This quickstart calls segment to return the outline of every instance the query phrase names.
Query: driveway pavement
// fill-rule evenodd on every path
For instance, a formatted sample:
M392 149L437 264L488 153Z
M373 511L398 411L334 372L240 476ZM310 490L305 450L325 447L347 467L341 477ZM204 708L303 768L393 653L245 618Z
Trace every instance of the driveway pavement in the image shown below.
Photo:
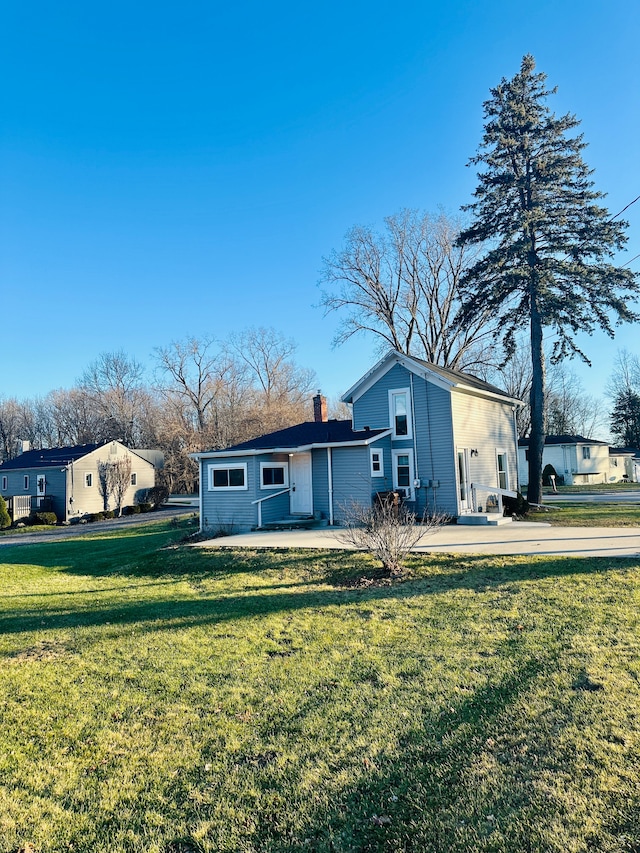
M583 527L553 527L545 523L515 522L497 527L447 525L435 533L426 535L414 550L418 552L441 552L504 555L551 555L593 557L628 557L640 559L640 527L618 528ZM262 548L294 548L341 549L350 547L339 540L339 530L318 529L240 534L198 543L194 547L226 548L231 547Z

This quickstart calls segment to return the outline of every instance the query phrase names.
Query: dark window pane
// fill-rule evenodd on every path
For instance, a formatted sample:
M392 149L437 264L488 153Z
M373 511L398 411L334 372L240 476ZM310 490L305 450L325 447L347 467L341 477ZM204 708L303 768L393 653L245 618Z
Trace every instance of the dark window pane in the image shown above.
M229 486L236 487L240 487L244 486L244 469L239 468L229 469Z
M395 431L398 436L404 435L408 435L407 422L407 417L405 413L401 415L396 415L396 427Z
M213 483L214 487L227 487L229 483L228 475L229 473L227 469L213 469Z
M273 468L263 468L263 486L278 485L284 485L285 479L284 467L277 467Z

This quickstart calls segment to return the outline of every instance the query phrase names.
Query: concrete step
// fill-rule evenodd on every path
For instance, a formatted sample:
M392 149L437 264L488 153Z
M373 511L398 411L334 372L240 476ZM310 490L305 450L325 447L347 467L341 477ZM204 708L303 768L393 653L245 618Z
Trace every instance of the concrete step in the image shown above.
M474 513L467 513L458 517L457 522L458 525L472 525L495 526L512 523L513 519L509 516L503 516L498 513L484 513L476 512Z
M328 526L328 519L318 519L313 516L308 516L304 517L298 516L289 516L282 519L266 522L259 528L255 529L259 531L270 531L300 529L314 529Z

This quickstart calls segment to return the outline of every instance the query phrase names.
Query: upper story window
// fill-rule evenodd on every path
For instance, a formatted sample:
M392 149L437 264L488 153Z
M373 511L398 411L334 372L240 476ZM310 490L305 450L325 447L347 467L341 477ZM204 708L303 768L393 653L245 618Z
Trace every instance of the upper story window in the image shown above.
M132 471L131 476L131 486L136 486L137 484L137 473Z
M247 490L247 467L246 463L238 463L233 465L223 464L208 465L208 490Z
M263 462L260 464L261 478L261 488L265 489L288 488L288 466L286 462L280 463Z
M582 456L584 460L587 460L591 458L590 449L591 448L587 446L583 446L582 449Z
M29 475L24 475L24 489L27 490L29 489L30 479Z
M1 487L3 491L6 491L8 487L8 479L6 475L3 475L2 478Z
M499 450L497 452L497 464L498 488L507 490L509 489L508 480L508 473L507 452Z
M403 389L389 390L389 399L390 423L393 431L393 438L412 438L412 432L411 424L412 420L410 390L408 387Z
M375 449L371 448L370 452L371 477L384 477L384 470L383 449Z
M93 476L91 472L87 472L89 473L85 473L85 487L92 487L93 483Z

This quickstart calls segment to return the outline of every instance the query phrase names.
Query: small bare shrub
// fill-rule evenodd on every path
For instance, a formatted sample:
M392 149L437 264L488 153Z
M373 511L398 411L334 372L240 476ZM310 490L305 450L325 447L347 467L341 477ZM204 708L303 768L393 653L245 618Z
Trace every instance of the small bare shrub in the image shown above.
M439 529L447 519L443 515L431 516L426 514L419 516L402 505L398 506L389 500L377 502L374 506L365 506L356 502L342 507L344 528L336 532L338 539L345 544L368 552L381 561L384 569L394 578L403 574L406 557L424 536Z

